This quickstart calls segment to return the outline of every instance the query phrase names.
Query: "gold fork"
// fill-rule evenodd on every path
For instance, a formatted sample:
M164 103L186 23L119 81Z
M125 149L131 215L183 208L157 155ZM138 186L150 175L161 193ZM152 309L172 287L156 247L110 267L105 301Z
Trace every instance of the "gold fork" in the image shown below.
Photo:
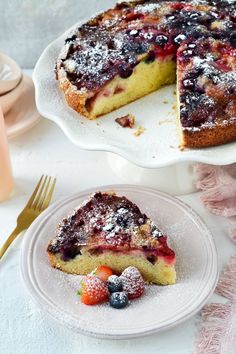
M22 231L28 228L32 223L39 215L43 211L47 208L51 200L56 181L55 177L51 184L51 177L42 175L33 193L25 207L19 215L17 219L17 226L0 249L0 260L10 245Z

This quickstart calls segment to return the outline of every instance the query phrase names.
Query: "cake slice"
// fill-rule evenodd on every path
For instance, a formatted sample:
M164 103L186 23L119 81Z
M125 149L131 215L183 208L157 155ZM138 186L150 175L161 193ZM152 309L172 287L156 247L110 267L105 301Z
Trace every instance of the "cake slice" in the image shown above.
M68 273L85 275L89 273L95 268L100 265L106 265L113 269L118 275L129 266L134 266L138 268L146 282L165 285L170 284L174 284L176 280L175 266L175 255L174 251L170 249L167 243L167 238L153 221L140 211L139 208L125 197L120 197L114 194L97 192L93 195L71 214L60 223L57 229L55 237L51 240L47 248L51 266Z
M182 136L180 145L196 148L216 145L236 140L236 49L230 42L208 38L206 39L200 39L194 42L190 41L186 42L179 48L177 56L178 80L178 88L180 107L180 120Z

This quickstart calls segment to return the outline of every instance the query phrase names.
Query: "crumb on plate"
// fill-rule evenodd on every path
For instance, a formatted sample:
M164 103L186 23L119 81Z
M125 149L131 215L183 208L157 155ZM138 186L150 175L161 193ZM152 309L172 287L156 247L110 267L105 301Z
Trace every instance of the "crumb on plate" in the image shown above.
M159 127L160 126L164 124L172 124L173 122L173 120L171 119L165 119L158 122Z
M124 128L129 127L129 128L133 128L133 127L135 123L135 119L134 115L130 114L128 114L126 115L115 119L115 120L118 124Z
M146 129L144 127L140 126L138 128L134 133L135 136L137 137L144 133L144 132Z

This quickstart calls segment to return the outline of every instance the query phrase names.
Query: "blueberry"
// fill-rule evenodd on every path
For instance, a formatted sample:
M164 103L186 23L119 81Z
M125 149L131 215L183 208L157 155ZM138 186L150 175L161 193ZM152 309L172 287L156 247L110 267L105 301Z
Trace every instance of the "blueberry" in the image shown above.
M230 43L235 49L236 47L236 31L235 31L231 33L230 38Z
M75 34L70 37L66 38L65 43L68 43L73 41L76 40L77 36Z
M179 44L186 39L186 36L184 34L180 34L176 36L173 40L173 41L175 44Z
M125 65L120 65L119 69L119 73L120 77L125 79L126 78L127 78L132 75L133 71L133 69L129 67L125 67Z
M61 252L61 256L64 261L66 261L70 260L74 258L78 255L82 255L81 254L79 247L74 245L70 245L66 246L62 246L60 252Z
M150 51L147 56L145 60L145 61L147 64L153 62L155 60L156 56L154 51Z
M190 89L190 90L195 87L195 83L194 79L184 79L183 81L183 85L186 89Z
M196 39L201 37L205 37L209 36L209 32L207 28L208 27L206 27L202 25L198 25L190 28L186 31L186 35L187 37L191 37L196 38Z
M115 292L110 295L109 300L110 306L114 308L119 309L126 307L128 303L128 294L125 292Z
M122 282L120 278L116 275L113 275L109 276L109 277L107 281L107 286L110 293L112 293L122 291Z
M201 15L199 13L195 12L194 12L189 15L191 20L194 20L199 19L197 18Z
M142 43L137 43L137 45L135 51L136 54L141 54L145 53L148 49L149 46L148 43L146 43L140 42Z
M168 37L164 35L158 35L155 40L155 43L160 46L163 47L168 43Z
M154 265L156 263L157 257L154 255L149 255L147 258L147 259L150 263Z

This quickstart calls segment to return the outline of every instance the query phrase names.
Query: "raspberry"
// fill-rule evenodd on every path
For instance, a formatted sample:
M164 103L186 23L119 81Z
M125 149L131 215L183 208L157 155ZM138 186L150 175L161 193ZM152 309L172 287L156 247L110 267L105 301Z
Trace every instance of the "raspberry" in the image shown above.
M123 271L120 277L123 287L123 291L127 292L130 300L131 299L132 299L140 297L143 293L145 288L145 284L143 279L138 269L134 267L130 266Z

